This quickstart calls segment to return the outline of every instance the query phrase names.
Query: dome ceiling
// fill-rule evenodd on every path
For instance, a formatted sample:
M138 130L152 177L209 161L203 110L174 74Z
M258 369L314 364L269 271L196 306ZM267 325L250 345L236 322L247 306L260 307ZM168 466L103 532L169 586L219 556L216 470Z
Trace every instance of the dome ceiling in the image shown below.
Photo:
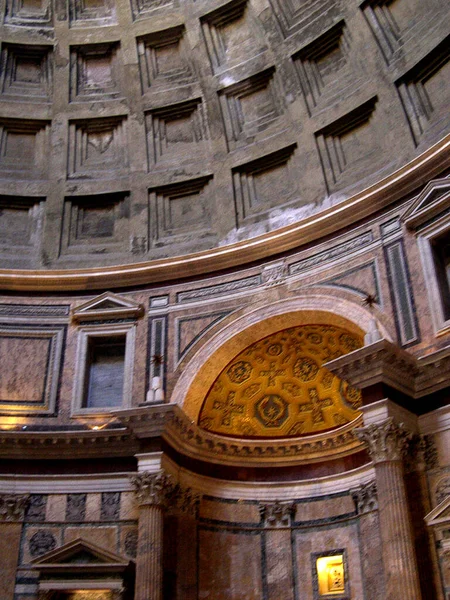
M314 434L346 424L358 417L361 404L361 396L359 391L333 375L321 365L362 346L362 339L340 327L324 325L306 325L279 331L251 345L232 360L220 374L207 394L200 412L199 423L202 428L214 433L243 437L284 437Z
M5 0L3 11L0 80L0 276L16 283L14 269L32 281L34 270L42 270L42 280L63 287L58 271L75 273L78 287L87 276L99 290L114 286L98 283L107 267L118 288L124 283L113 267L127 265L126 273L143 277L140 265L154 278L183 277L185 266L176 257L187 256L196 273L250 262L289 250L333 231L400 199L396 195L415 188L437 173L445 159L448 105L448 3L441 0L384 0L378 16L379 0L357 2L350 0L85 0L68 0L61 5L47 0ZM89 271L78 278L79 268L101 270L98 276ZM399 10L398 3L416 8Z

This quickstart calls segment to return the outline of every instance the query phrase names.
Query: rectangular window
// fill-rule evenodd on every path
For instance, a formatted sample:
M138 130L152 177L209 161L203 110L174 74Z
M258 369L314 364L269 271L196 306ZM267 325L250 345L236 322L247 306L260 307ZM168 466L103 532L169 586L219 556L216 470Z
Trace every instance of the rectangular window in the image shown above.
M447 231L431 240L432 251L442 306L443 316L445 321L450 320L450 231Z
M98 416L118 408L125 408L131 406L136 323L129 323L88 323L79 327L77 355L73 394L72 415Z
M448 332L450 327L450 215L443 218L433 220L417 233L417 239L423 266L423 271L435 332L438 336Z
M88 344L85 385L82 408L100 408L121 406L123 398L125 356L126 344L126 335L110 337L90 337Z

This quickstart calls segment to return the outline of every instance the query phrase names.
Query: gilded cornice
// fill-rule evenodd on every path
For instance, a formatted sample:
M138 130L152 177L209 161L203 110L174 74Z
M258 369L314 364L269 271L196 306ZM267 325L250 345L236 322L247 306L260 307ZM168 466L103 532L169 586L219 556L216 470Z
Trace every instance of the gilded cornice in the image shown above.
M299 240L305 245L351 225L392 204L439 174L448 162L450 134L439 142L419 156L376 184L330 208L294 224L248 240L210 250L167 259L119 266L71 270L18 270L0 269L0 289L20 291L56 291L109 289L175 280L189 276L197 276L262 260L299 247Z

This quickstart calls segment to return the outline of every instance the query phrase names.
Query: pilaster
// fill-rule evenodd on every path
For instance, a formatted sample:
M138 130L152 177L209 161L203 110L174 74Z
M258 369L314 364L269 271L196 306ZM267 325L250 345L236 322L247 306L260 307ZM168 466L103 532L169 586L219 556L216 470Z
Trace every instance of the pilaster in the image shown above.
M409 600L421 600L421 596L417 564L414 546L414 541L409 513L402 461L412 434L394 422L394 418L390 417L379 423L375 423L355 430L356 436L366 444L370 455L375 465L376 483L378 493L379 515L384 567L386 579L386 600L397 600L402 597Z

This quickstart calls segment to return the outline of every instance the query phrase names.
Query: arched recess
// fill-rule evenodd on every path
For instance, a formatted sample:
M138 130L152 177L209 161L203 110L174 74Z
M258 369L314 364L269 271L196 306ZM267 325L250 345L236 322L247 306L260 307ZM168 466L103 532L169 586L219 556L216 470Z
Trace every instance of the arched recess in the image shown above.
M373 328L374 315L363 306L346 299L325 295L322 290L316 292L310 288L307 293L297 297L278 301L246 311L216 334L203 346L198 351L186 365L173 390L171 401L182 407L186 415L194 421L197 420L205 396L217 377L230 361L246 348L259 340L284 329L310 324L323 325L332 325L343 328L359 336L363 336ZM382 324L377 321L377 325L381 335L387 339L392 339Z

